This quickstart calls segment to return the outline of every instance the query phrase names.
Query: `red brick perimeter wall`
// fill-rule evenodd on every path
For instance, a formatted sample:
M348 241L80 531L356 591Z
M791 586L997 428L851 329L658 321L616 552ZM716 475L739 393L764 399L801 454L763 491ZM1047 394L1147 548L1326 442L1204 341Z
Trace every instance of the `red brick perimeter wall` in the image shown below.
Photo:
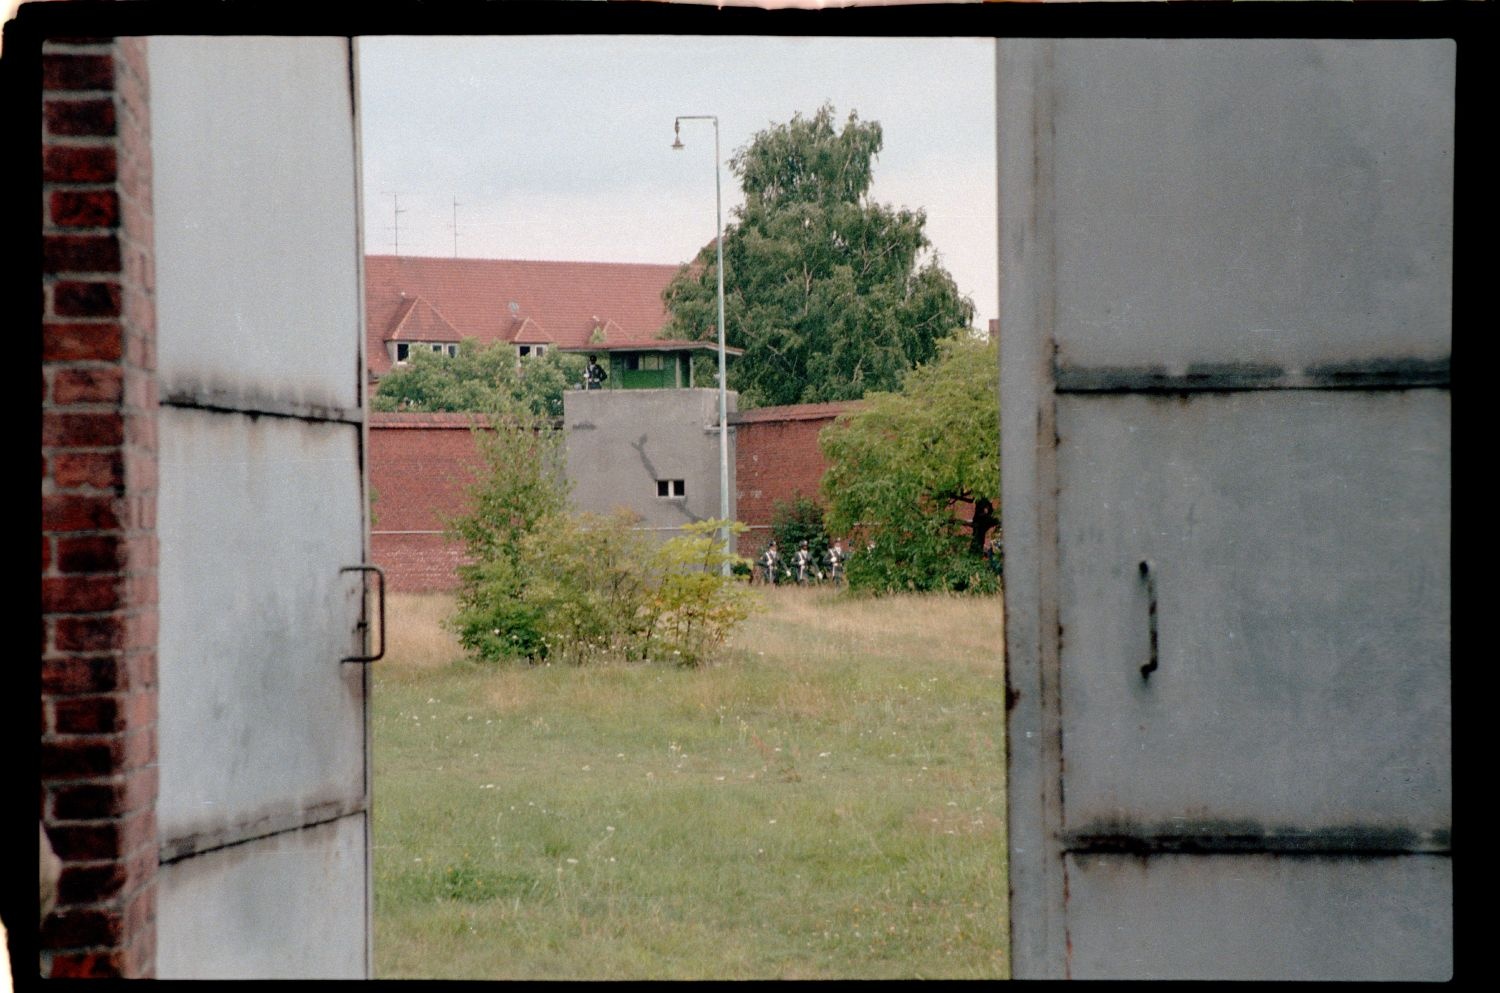
M467 510L466 488L473 480L478 458L472 434L473 414L374 412L369 419L370 477L375 496L371 541L373 561L384 569L391 592L450 591L457 587L456 567L462 562L462 547L442 535L445 520ZM753 556L765 544L776 505L800 494L817 500L826 464L818 445L818 434L840 414L859 408L856 402L758 408L731 416L736 444L737 517L752 528L740 541L740 553Z
M474 415L449 413L370 413L369 418L369 473L374 496L371 542L373 561L386 571L388 588L394 592L448 591L457 587L456 567L462 562L462 547L441 535L446 519L467 510L466 488L471 484L479 460L472 433Z
M818 434L839 415L859 408L857 401L758 408L730 416L735 431L736 517L751 528L739 541L739 553L753 558L767 542L775 507L799 494L820 501L820 486L827 464L818 445Z
M154 974L157 849L157 568L156 501L157 473L154 276L146 41L140 37L47 43L42 46L42 200L41 677L40 803L43 828L62 863L56 906L40 928L41 973L53 977L149 977Z

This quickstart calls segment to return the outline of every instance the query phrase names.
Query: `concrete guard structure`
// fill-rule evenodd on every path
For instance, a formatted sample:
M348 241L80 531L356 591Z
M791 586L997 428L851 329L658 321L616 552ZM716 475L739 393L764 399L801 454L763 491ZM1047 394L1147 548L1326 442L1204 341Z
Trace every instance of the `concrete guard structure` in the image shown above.
M683 525L718 517L720 510L719 487L718 390L705 388L681 388L568 391L564 396L567 476L573 487L573 503L576 510L604 514L624 505L642 515L641 527L660 532L663 539L675 536ZM730 517L736 517L734 427L729 427ZM737 408L737 392L727 393L727 411L732 415Z

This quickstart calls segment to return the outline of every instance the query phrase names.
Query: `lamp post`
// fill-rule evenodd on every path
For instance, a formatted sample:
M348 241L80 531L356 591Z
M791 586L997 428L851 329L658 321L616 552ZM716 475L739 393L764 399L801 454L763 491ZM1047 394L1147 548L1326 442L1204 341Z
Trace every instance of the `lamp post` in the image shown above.
M719 121L715 115L680 115L674 119L674 142L671 147L676 151L685 147L680 140L680 121L685 120L708 120L713 121L716 204L717 278L717 307L718 385L720 440L720 515L723 522L723 542L726 559L723 565L723 574L728 575L730 571L728 556L733 553L730 546L731 532L729 526L729 494L726 380L723 255L719 147Z

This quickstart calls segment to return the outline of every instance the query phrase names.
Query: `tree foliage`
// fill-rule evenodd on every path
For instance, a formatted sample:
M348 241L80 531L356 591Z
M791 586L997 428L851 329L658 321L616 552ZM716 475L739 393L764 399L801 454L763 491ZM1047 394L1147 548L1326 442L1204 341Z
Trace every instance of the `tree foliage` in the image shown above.
M997 580L984 555L986 539L999 523L999 457L996 344L971 338L956 338L942 343L938 360L912 371L901 392L871 394L862 409L842 416L820 434L820 445L830 464L823 481L830 531L850 536L853 549L847 572L850 588L877 592L946 590L984 592L996 589Z
M519 360L512 345L499 341L486 346L473 339L462 342L457 355L449 356L422 349L413 349L404 365L394 368L381 379L377 393L371 398L371 409L382 411L407 410L428 412L447 411L471 412L518 407L538 416L562 417L563 394L569 385L581 382L585 358L552 350Z
M460 567L461 599L466 593L473 570L501 561L512 567L519 562L521 538L539 528L543 522L566 511L569 498L562 433L547 419L510 400L493 407L475 422L474 436L480 467L477 481L468 489L468 511L448 521L448 533L462 541L470 559L479 565Z
M723 236L726 343L745 350L729 367L728 386L739 391L742 407L856 399L868 392L897 390L908 370L935 357L936 341L970 325L974 308L929 250L924 212L870 202L868 193L883 135L879 122L862 122L852 111L840 131L835 129L833 105L825 103L810 119L797 113L790 122L762 130L730 160L747 198ZM710 242L692 265L683 267L663 294L671 318L663 333L666 337L717 340L717 247Z
M801 542L806 541L817 567L822 568L830 543L825 521L825 510L817 500L795 491L789 500L774 502L772 510L771 531L782 557L783 567L792 569L794 555Z

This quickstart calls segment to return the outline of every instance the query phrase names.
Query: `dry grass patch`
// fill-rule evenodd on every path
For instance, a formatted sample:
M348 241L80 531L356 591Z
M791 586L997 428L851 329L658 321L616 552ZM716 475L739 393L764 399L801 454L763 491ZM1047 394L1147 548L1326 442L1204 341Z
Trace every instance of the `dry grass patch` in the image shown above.
M445 627L444 622L454 609L454 597L447 593L392 593L387 598L386 636L388 640L384 667L401 666L428 668L449 664L464 655L455 635Z
M752 654L781 655L812 662L823 659L858 657L941 656L948 662L973 669L991 668L1003 649L1003 611L999 597L978 598L958 595L918 594L874 598L856 597L826 588L762 587L761 592L772 609L750 618L733 637L731 645Z

